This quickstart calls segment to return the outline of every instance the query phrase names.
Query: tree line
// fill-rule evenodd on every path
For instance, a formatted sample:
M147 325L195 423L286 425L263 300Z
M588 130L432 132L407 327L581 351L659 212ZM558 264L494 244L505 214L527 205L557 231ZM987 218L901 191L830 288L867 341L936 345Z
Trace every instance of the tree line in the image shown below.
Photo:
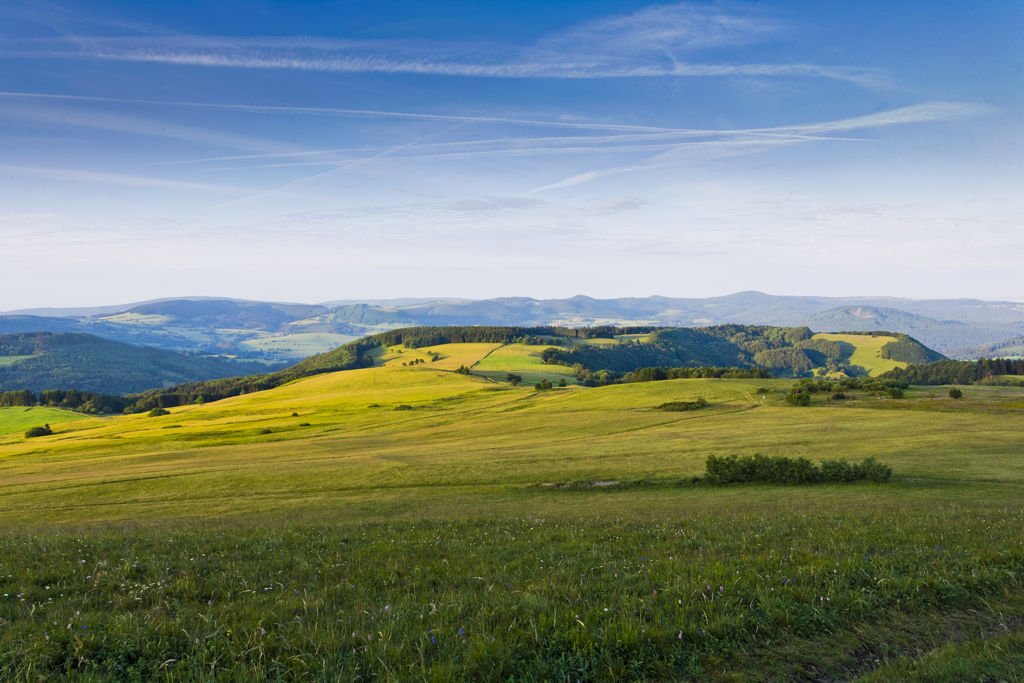
M132 402L132 398L77 390L46 390L37 393L29 390L0 391L0 407L49 407L60 408L93 414L123 413Z
M951 384L968 385L991 380L1000 376L1024 376L1024 359L1005 359L995 358L972 361L945 360L923 365L910 365L904 368L898 368L885 373L882 377L895 379L918 385L940 385Z

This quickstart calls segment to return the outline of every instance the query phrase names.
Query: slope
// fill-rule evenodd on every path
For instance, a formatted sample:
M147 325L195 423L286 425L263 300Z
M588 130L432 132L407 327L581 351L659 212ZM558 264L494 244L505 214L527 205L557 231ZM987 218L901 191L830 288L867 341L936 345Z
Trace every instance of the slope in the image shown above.
M158 349L134 346L80 333L47 333L43 332L0 336L0 356L11 358L11 362L0 364L0 391L26 389L33 391L56 389L71 389L110 394L130 393L188 381L232 376L255 371L266 366L214 358L193 357Z

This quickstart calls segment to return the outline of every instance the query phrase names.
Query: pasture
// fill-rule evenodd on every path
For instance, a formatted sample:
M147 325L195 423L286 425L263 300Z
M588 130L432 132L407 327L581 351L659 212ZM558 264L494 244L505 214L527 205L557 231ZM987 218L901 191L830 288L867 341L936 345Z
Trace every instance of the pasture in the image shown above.
M882 347L889 343L899 341L896 337L880 335L858 334L819 333L814 335L813 339L820 339L847 344L854 348L849 360L850 364L864 368L870 376L876 376L894 369L906 367L907 363L890 359L883 358L881 354Z
M193 678L506 680L684 678L699 680L840 679L898 680L926 674L940 681L1014 673L1024 616L1024 388L968 387L958 402L941 387L913 388L903 400L858 394L838 403L818 394L809 408L784 404L790 381L694 379L544 391L453 371L463 365L499 376L536 368L527 350L493 344L454 344L425 349L383 349L374 368L318 375L265 392L171 410L170 415L83 419L63 424L54 436L25 440L18 432L0 438L0 678ZM896 471L891 483L796 486L741 485L716 487L693 482L708 455L756 454L851 460L874 456ZM660 403L706 398L709 408L683 414L658 411Z

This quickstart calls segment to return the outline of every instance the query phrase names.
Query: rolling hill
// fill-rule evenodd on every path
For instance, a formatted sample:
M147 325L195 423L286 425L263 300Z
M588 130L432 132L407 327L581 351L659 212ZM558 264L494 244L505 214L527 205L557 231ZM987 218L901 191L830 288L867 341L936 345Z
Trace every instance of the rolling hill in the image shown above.
M959 401L937 388L910 388L902 400L853 391L841 402L816 393L809 407L792 407L784 400L792 379L690 379L543 390L458 371L461 367L544 371L529 345L481 341L407 346L395 337L372 351L375 367L320 373L218 402L171 408L168 414L52 421L54 435L28 439L18 432L0 435L1 582L0 677L119 679L204 678L212 667L229 680L369 677L455 680L495 678L701 680L906 680L907 667L952 660L944 670L1009 681L1024 638L1023 565L1024 475L1019 456L1024 388L970 386ZM889 483L715 486L696 482L707 457L733 454L881 460L896 472ZM693 412L667 412L659 406L701 399L708 405ZM326 357L308 367L320 371L339 359Z
M265 364L243 363L226 359L188 356L160 349L129 345L82 333L48 333L44 332L0 336L0 391L22 390L39 391L54 389L72 389L107 394L125 394L186 382L226 377L265 371Z
M205 298L171 299L114 307L83 309L39 309L0 315L0 334L31 331L84 332L114 340L206 355L231 354L253 358L294 361L311 353L326 351L342 341L402 327L430 325L556 326L636 325L682 327L746 324L811 328L826 332L886 330L908 335L948 355L970 355L974 349L1024 335L1024 303L969 300L919 300L876 297L846 298L775 296L757 292L742 292L726 296L705 298L660 297L603 299L582 296L560 299L509 297L484 300L434 299L351 301L312 305Z
M492 379L503 379L519 363L527 381L579 382L590 386L633 380L626 375L645 368L734 368L736 375L797 377L835 375L855 376L875 374L914 362L930 362L944 357L909 337L887 333L843 335L842 339L830 340L803 328L728 325L703 328L576 328L479 326L401 328L356 340L272 373L195 382L153 390L131 397L130 413L202 402L209 402L275 388L312 375L371 367L379 363L382 350L400 345L403 350L417 351L406 358L431 363L446 360L429 351L433 346L457 343L499 344L489 356L465 371L479 370Z

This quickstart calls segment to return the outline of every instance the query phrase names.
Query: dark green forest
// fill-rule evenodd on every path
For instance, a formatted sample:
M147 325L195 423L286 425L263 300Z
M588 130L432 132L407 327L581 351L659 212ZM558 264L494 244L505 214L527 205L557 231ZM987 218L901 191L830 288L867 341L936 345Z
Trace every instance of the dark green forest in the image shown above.
M0 391L26 389L32 391L71 389L100 394L125 394L139 392L157 386L168 386L191 381L252 373L267 369L266 365L214 357L194 356L148 347L125 344L82 333L58 333L38 332L0 336L0 356L24 358L0 366Z

